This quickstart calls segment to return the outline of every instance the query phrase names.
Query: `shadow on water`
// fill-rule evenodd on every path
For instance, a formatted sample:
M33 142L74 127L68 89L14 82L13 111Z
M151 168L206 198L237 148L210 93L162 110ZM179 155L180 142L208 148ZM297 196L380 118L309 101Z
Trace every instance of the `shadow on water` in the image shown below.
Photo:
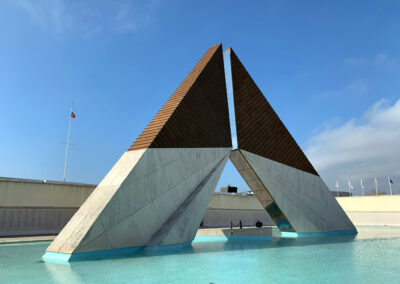
M208 253L213 252L232 251L241 250L267 249L272 248L293 247L300 246L308 246L349 242L354 241L355 235L343 235L345 236L325 237L314 237L293 239L287 238L281 238L270 240L261 240L253 239L249 240L245 238L244 239L240 238L229 239L225 241L213 242L194 242L190 245L181 249L173 250L164 249L154 251L145 249L140 252L144 256L154 256L174 254Z
M239 237L226 240L224 237L220 237L219 241L217 236L210 241L197 238L192 244L150 248L145 248L137 252L124 255L121 255L104 258L100 258L88 260L84 260L84 262L96 260L113 259L118 259L167 256L170 255L182 255L208 253L214 253L230 251L268 249L305 246L310 246L353 242L356 236L354 235L344 235L340 236L318 237L296 238L280 238L269 240L262 239L258 240L254 238L250 240L245 238ZM71 268L78 265L82 261L79 261L70 263Z

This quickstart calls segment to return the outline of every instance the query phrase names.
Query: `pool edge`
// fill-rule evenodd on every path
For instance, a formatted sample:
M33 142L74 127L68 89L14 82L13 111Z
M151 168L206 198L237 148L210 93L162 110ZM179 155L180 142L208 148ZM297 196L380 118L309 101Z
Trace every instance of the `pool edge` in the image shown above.
M354 235L358 234L358 230L339 230L339 231L319 232L281 232L280 237L283 238L298 238L317 237L338 236L341 235Z
M73 254L66 253L52 252L46 251L42 258L46 263L58 264L65 265L70 265L71 262L79 261L92 260L108 259L112 258L116 258L133 255L138 252L144 248L142 245L138 247L132 247L104 250L85 252L71 253Z

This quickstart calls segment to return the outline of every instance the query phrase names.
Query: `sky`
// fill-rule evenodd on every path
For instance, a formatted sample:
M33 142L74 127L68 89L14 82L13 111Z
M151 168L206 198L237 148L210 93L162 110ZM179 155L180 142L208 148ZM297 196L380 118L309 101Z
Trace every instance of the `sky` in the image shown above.
M222 42L224 47L232 46L259 87L329 187L333 190L338 179L341 190L347 190L348 180L352 183L356 194L361 193L360 182L361 177L368 191L374 187L374 176L378 179L380 190L388 192L388 175L394 180L393 191L399 193L400 187L400 19L398 15L400 1L179 1L99 0L95 1L55 0L0 0L0 176L52 180L62 180L70 108L73 101L76 118L72 121L67 176L67 181L97 184L133 142L210 46ZM229 161L216 188L230 184L244 191L249 189Z

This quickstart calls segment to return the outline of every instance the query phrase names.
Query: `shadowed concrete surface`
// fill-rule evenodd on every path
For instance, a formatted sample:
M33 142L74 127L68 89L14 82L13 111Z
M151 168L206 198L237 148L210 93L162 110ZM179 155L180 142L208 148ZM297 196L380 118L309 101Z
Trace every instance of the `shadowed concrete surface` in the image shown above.
M236 167L256 195L261 195L265 203L263 204L268 212L268 207L273 201L277 204L284 215L277 214L276 221L279 228L279 220L288 220L296 232L323 232L349 230L355 230L354 226L320 177L297 169L243 150L235 150L231 156L236 157L240 155L243 159L231 158ZM246 161L249 167L243 167L242 159ZM260 178L257 180L251 179L253 175ZM263 195L267 191L269 195Z

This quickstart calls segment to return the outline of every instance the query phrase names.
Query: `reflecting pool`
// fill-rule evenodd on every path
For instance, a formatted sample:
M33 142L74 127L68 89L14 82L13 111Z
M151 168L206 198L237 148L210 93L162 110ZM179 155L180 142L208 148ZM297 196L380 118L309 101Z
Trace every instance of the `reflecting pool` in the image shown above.
M358 227L359 234L355 236L318 237L297 239L259 240L240 238L233 240L227 240L222 237L197 237L190 247L158 250L146 250L134 256L122 258L92 261L74 262L69 266L44 263L41 258L49 242L0 244L0 283L311 283L400 283L400 227Z

